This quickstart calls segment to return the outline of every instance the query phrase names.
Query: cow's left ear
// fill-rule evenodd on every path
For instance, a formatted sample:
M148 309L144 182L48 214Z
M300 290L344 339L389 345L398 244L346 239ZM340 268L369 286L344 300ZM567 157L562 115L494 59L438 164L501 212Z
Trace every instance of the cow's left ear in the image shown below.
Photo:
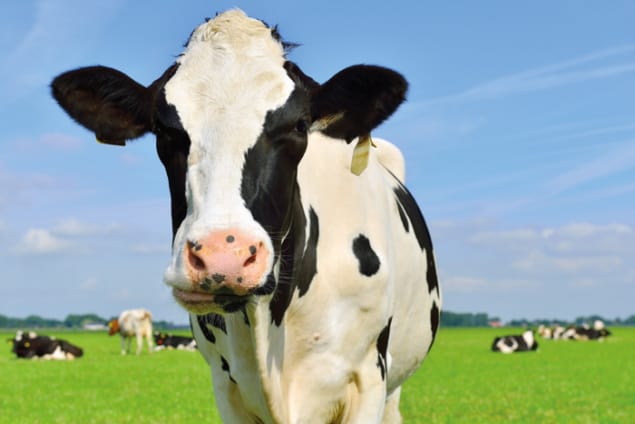
M117 145L125 145L125 141L139 137L151 130L151 105L152 95L151 91L118 70L101 66L92 66L66 72L56 77L51 84L52 95L63 109L77 122L95 133L98 140L103 143Z
M339 72L322 85L313 90L311 98L312 130L318 130L331 137L344 139L349 143L357 137L366 135L390 116L405 99L408 84L404 77L397 72L387 68L369 65L354 65Z

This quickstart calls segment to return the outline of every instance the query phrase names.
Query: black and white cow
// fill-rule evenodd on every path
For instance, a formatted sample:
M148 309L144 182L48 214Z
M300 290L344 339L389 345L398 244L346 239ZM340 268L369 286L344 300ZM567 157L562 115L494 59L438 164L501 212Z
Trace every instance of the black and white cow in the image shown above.
M173 349L180 350L184 350L193 351L197 348L195 339L192 337L176 335L166 333L162 332L154 332L155 350Z
M495 338L492 344L491 350L495 352L507 353L534 351L538 349L538 344L535 338L532 330L528 330L519 335L508 335Z
M17 331L13 339L8 339L8 343L12 343L12 352L16 354L17 358L32 359L38 359L71 360L83 356L83 350L65 340L47 336L39 335L34 332L29 332Z
M426 224L412 196L404 186L404 160L398 149L385 141L375 140L376 148L369 148L370 131L392 114L404 99L408 83L399 73L377 66L357 65L342 70L322 85L317 83L286 58L286 47L275 29L234 9L205 22L192 32L183 54L154 82L146 88L117 70L100 66L77 69L58 76L52 83L53 96L72 118L94 132L101 142L118 145L152 131L156 136L158 154L167 172L172 202L173 257L164 277L178 303L188 310L197 346L211 367L218 408L224 423L400 422L399 403L401 386L427 356L438 328L441 302L431 241Z

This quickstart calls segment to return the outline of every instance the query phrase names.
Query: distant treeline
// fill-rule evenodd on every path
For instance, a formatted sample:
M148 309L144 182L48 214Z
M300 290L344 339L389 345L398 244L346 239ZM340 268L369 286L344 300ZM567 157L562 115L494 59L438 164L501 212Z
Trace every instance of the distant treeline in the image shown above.
M447 311L442 311L441 316L441 326L450 327L478 327L497 326L502 325L516 327L536 327L542 324L545 325L559 324L564 326L572 324L579 325L586 324L591 324L596 320L602 320L608 326L635 326L635 314L623 320L619 318L611 319L597 315L583 316L576 318L573 322L560 319L514 319L508 322L503 323L498 317L491 317L486 313L458 313Z
M29 329L46 328L69 329L83 329L92 325L106 325L112 319L117 317L105 318L101 317L95 314L70 314L63 320L44 318L37 315L30 315L25 318L16 318L10 317L0 314L0 328L5 329ZM153 321L153 328L162 330L190 328L188 325L176 324L166 321Z
M542 324L546 325L559 324L565 326L571 324L580 325L586 323L591 324L596 320L601 320L608 326L635 326L635 314L623 320L619 318L609 319L596 315L576 318L573 322L559 319L514 319L504 324L498 317L491 317L486 313L457 313L449 311L441 311L441 327L484 327L493 326L536 327ZM0 314L0 329L28 329L47 328L70 329L83 329L93 325L106 324L115 317L104 318L94 314L70 314L63 320L44 318L37 315L31 315L24 318L14 318ZM164 330L189 328L189 325L177 324L166 321L153 321L154 328Z

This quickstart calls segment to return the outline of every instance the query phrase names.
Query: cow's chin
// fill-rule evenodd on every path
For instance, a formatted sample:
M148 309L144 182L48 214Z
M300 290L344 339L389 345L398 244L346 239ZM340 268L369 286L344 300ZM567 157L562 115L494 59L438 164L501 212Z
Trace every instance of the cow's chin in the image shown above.
M235 312L243 308L250 299L251 295L244 295L244 296L224 294L214 294L208 293L187 291L176 288L173 288L172 292L175 299L182 307L188 311L197 315L202 315L210 313L230 313Z

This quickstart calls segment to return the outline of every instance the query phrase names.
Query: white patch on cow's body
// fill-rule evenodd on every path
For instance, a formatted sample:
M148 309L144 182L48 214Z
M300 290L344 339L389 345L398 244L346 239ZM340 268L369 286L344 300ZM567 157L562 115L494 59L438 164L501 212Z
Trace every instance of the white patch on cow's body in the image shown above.
M505 338L501 338L497 344L498 350L502 353L506 354L513 353L518 349L518 344L515 339L511 338L503 337ZM508 340L512 341L511 346L506 343L507 339Z
M41 359L48 360L57 360L74 359L74 357L68 359L66 353L62 350L60 346L57 346L53 352L49 354L46 354L41 357Z
M277 109L286 102L295 85L282 67L285 61L283 47L271 37L271 30L258 21L247 17L240 11L234 9L196 28L183 55L177 60L178 70L165 86L166 100L176 108L183 126L191 139L186 187L189 214L180 226L174 242L173 260L165 274L166 283L178 288L187 288L190 284L183 259L182 250L187 242L201 239L215 229L236 228L249 232L259 239L264 241L269 252L274 251L265 231L254 219L241 198L241 180L245 154L256 142L262 131L267 112ZM269 269L274 255L269 255Z
M522 337L529 348L531 348L535 342L534 334L533 331L529 330L526 330L522 335Z

